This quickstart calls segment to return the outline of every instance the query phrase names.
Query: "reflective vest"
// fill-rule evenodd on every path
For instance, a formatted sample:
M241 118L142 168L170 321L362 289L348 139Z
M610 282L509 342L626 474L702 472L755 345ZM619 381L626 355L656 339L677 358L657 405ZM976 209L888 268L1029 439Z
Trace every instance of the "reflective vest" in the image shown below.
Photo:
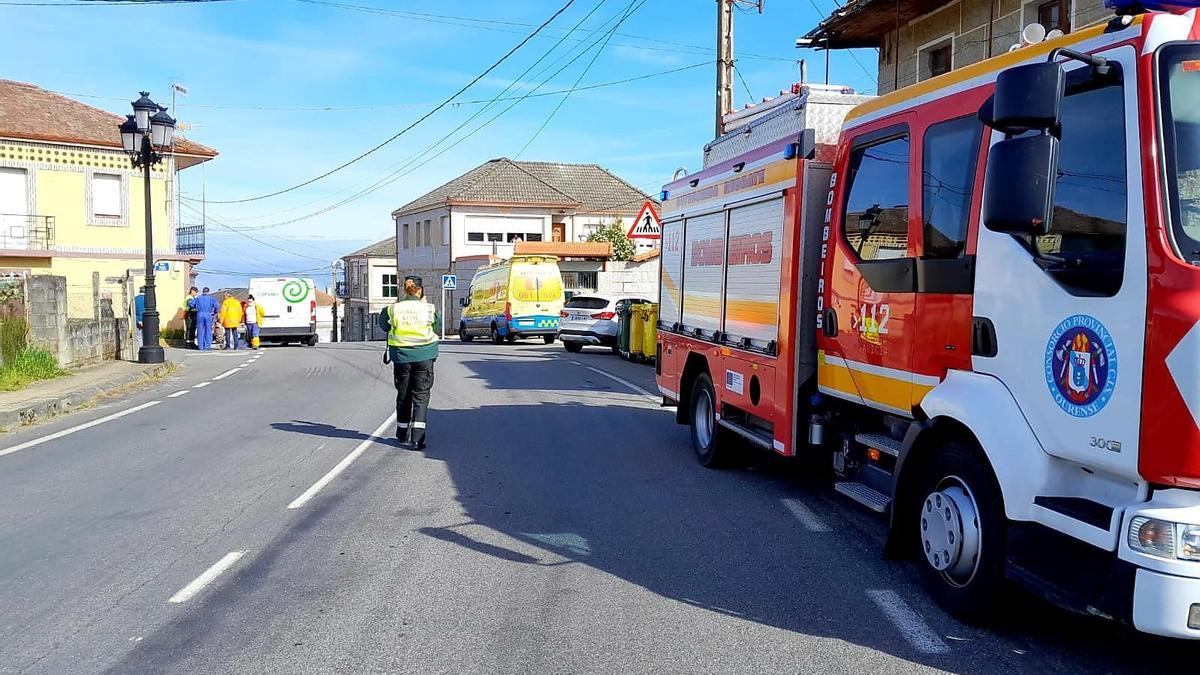
M435 309L433 305L422 300L404 300L389 306L390 326L388 337L388 345L392 347L417 347L435 343L439 340L432 328L435 318Z

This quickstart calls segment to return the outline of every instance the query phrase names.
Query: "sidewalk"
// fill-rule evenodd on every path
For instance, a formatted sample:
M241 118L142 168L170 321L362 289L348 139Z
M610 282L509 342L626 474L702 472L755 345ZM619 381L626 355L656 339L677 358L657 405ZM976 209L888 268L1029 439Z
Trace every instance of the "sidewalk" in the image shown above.
M19 391L0 392L0 432L44 421L56 415L65 413L98 397L158 376L170 371L175 366L170 360L165 364L145 365L122 361L110 362L76 371L69 376L34 383Z

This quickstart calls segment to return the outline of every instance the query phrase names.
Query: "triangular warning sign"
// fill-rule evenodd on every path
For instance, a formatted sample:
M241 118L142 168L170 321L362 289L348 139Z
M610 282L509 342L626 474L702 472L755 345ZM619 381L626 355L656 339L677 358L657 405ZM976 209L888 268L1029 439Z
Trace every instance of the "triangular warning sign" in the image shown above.
M650 201L646 201L642 207L626 235L631 239L660 239L662 230L661 222Z

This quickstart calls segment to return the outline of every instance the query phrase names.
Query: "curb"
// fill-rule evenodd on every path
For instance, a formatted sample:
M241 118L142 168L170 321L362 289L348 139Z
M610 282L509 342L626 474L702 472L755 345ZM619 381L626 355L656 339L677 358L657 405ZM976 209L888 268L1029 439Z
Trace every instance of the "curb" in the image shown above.
M35 400L17 408L0 411L0 433L20 427L29 426L72 411L95 399L128 387L131 385L154 379L172 370L178 365L169 362L145 367L130 373L126 377L87 387L67 394Z

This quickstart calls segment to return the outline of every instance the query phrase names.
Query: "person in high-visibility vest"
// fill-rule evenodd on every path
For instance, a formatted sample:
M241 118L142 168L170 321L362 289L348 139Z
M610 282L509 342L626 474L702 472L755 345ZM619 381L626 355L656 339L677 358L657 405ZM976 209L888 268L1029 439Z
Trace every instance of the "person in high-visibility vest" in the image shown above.
M379 313L378 325L388 334L388 359L393 365L395 387L397 391L397 438L404 449L421 450L426 447L426 418L431 391L434 383L434 364L438 355L438 337L441 327L441 318L434 305L425 299L421 277L407 275L404 280L404 298Z

